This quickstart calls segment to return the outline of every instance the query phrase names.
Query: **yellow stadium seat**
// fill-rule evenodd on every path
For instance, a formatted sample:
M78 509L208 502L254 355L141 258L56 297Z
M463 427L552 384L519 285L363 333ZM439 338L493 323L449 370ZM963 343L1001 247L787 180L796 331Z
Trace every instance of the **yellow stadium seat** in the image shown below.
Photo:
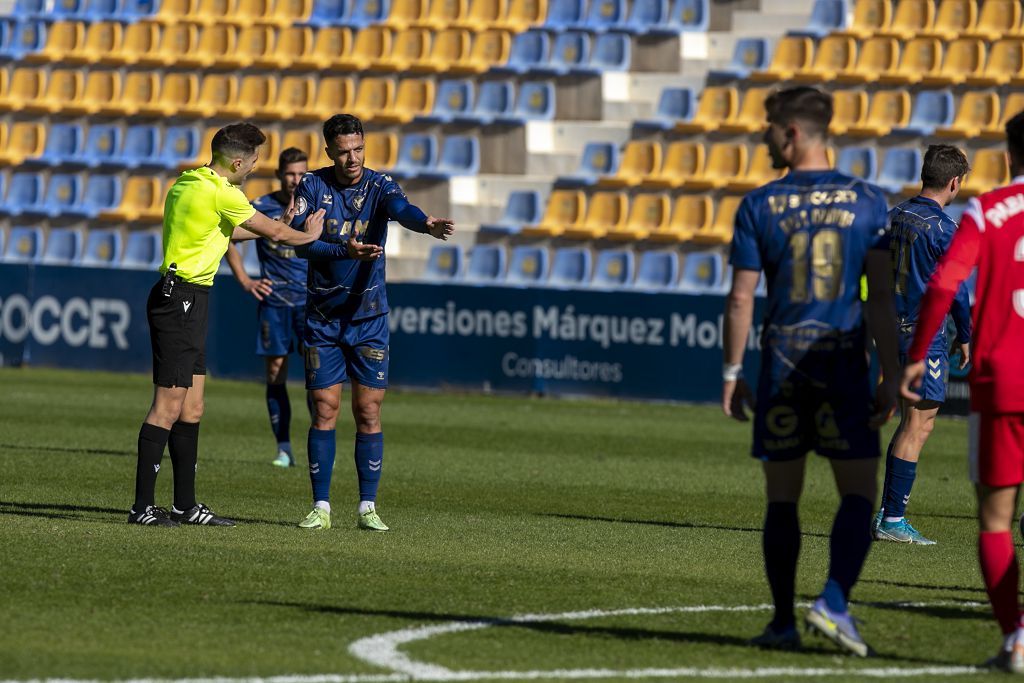
M291 68L302 71L341 69L343 63L351 53L353 48L353 39L352 30L347 27L322 27L314 35L310 29L305 27L292 27L281 34L281 40L286 40L301 51L292 52ZM283 45L276 51L281 52L286 49ZM390 51L390 42L386 47Z
M979 75L983 72L986 60L986 46L982 40L973 38L955 40L947 46L942 67L936 71L924 75L919 83L924 86L936 86L940 87L963 84L969 77Z
M377 123L409 123L418 116L428 114L433 111L435 96L435 81L431 79L409 79L400 80L396 91L394 105L386 110L377 113L376 118Z
M53 22L49 27L46 37L46 43L45 48L37 52L30 52L24 56L23 61L29 63L60 63L65 62L66 57L82 49L85 43L85 24L80 22Z
M849 36L835 34L825 37L819 44L812 63L808 66L795 72L793 76L794 80L813 83L827 82L835 79L838 74L852 71L856 61L857 49L856 40Z
M586 217L582 222L565 226L561 236L570 239L598 239L602 237L610 230L617 230L623 226L628 215L628 199L626 194L622 192L605 192L599 191L590 196L587 203Z
M122 221L155 220L162 218L165 194L160 179L144 175L129 175L125 181L121 204L116 208L104 211L100 215L100 219L104 221Z
M27 104L40 100L45 97L47 82L45 70L28 67L15 67L11 73L8 84L4 91L4 95L0 102L0 111L9 112L18 112L24 110Z
M263 120L284 118L282 109L277 104L278 95L277 90L278 83L276 77L264 75L246 75L239 78L237 94L233 100L220 108L219 114L223 116L245 119L255 118Z
M871 37L876 33L888 27L892 18L892 6L890 0L857 0L853 10L853 18L850 28L840 32L863 40Z
M714 143L709 146L703 174L686 179L684 186L687 190L703 190L724 188L734 178L742 177L747 169L747 149L745 145L740 143Z
M909 93L903 90L879 90L874 94L866 116L863 121L849 127L846 131L846 135L862 137L882 137L888 135L893 128L905 126L909 123L911 110L911 97Z
M768 87L754 87L747 90L744 94L742 105L734 118L724 122L718 128L719 132L728 133L750 133L762 130L766 127L766 114L764 104L765 100L772 90Z
M559 236L567 225L574 225L583 220L586 209L586 198L583 192L579 190L554 190L549 197L544 216L539 224L524 227L521 232L522 236L532 237Z
M275 178L264 178L250 177L245 180L244 188L245 195L252 201L271 193L276 192L280 189L280 182Z
M462 58L450 64L449 71L453 73L464 74L483 74L497 64L503 64L507 62L511 51L512 36L509 31L501 29L493 29L477 33L471 40L472 45L468 52Z
M973 29L978 19L978 2L974 0L940 0L933 25L928 29L919 33L919 35L933 36L945 40L952 40Z
M1024 77L1024 41L1020 38L1009 38L995 41L990 47L986 64L984 69L981 73L967 76L965 82L967 86L986 87L1005 85L1016 79L1018 86Z
M395 98L395 85L392 80L385 78L364 78L359 81L356 91L355 100L350 113L365 121L373 120L378 115L385 112L394 106Z
M989 41L993 41L1017 32L1021 22L1022 7L1019 0L984 0L980 8L978 19L974 27L962 33L962 37L975 37Z
M879 35L893 36L904 40L908 40L922 33L933 26L935 15L933 0L898 0L893 13L891 22L887 27L876 32Z
M0 150L0 163L7 165L21 165L26 159L37 158L44 153L46 142L46 128L41 122L18 121L11 123L3 146Z
M290 130L285 132L281 140L280 147L281 151L290 148L296 148L306 153L309 158L314 156L318 147L325 146L321 143L321 139L318 134L303 130Z
M256 25L242 29L238 35L236 52L227 59L220 60L217 66L230 66L236 68L250 68L264 70L271 70L285 68L290 65L291 60L290 55L282 54L277 48L277 29L267 25Z
M125 76L124 85L120 98L115 102L110 103L107 108L111 115L118 116L165 116L165 106L160 97L161 86L160 81L161 77L155 71L128 71Z
M705 165L705 150L702 143L689 141L675 141L668 144L664 151L662 167L644 179L643 186L647 188L672 189L681 187L691 178L702 176Z
M97 22L92 24L85 30L85 34L81 43L73 49L65 53L61 61L64 64L82 64L99 63L106 55L119 52L123 39L123 25L117 22Z
M939 137L950 138L973 138L979 136L983 130L994 128L1000 120L1000 101L998 95L993 92L980 92L974 91L965 93L961 99L952 126L936 128L935 135Z
M346 54L340 55L335 59L333 64L335 68L354 70L367 70L371 64L378 62L387 57L392 53L394 38L393 32L388 28L380 26L373 26L360 30L354 39L352 49Z
M239 19L239 0L194 0L195 8L190 14L190 19L201 23L207 26L222 25L229 23L237 23Z
M82 94L76 100L64 104L61 109L61 114L76 115L93 115L97 114L112 115L117 115L119 109L118 105L122 92L122 79L119 71L106 70L102 71L89 71L85 77Z
M838 90L833 92L833 117L828 131L833 135L844 135L850 127L865 121L869 107L868 94L862 90Z
M1024 110L1024 93L1018 92L1013 92L1008 95L1005 102L1001 105L1001 113L996 124L982 129L979 136L984 139L998 141L1002 142L1005 141L1005 124L1013 117Z
M675 131L683 133L694 133L715 131L723 121L733 118L738 110L738 93L736 88L728 86L709 86L702 91L697 110L694 116L690 121L676 124Z
M750 74L751 81L770 82L790 80L798 72L807 70L811 65L814 54L814 43L809 37L787 36L781 38L776 45L772 60L768 68L763 71L757 71Z
M237 82L234 75L214 73L207 73L201 78L197 97L190 103L179 107L179 116L194 116L208 119L227 109L236 101L238 96Z
M430 57L434 35L433 31L420 27L416 27L394 33L394 40L390 51L372 60L370 64L370 69L376 71L389 71L400 72L407 71L414 65L427 63Z
M429 8L428 0L392 0L389 16L385 24L389 27L396 30L403 30L425 19Z
M900 56L900 44L897 39L890 37L872 37L861 44L856 63L851 70L838 73L835 80L840 83L872 83L878 80L880 75L893 71L897 68Z
M727 244L732 240L735 218L742 196L723 196L718 200L714 220L710 227L703 231L696 231L692 236L690 241L697 244L708 245L722 245Z
M305 70L319 69L319 58L314 52L314 35L312 29L306 26L290 26L279 30L274 51L277 61L276 69L284 70L292 69ZM349 32L349 41L352 36Z
M282 28L305 21L310 17L313 9L314 0L276 0L272 14L266 16L259 21L266 23L270 23Z
M167 66L186 63L186 56L188 56L188 64L193 67L203 64L203 60L199 58L199 44L201 32L200 24L183 22L165 26L161 31L159 47L156 53L144 57L140 56L138 64L145 66Z
M482 31L500 25L508 11L508 0L473 0L469 5L468 10L463 17L454 22L454 26L462 27L477 31Z
M194 51L178 55L173 63L177 67L207 68L217 66L239 68L240 64L234 57L238 51L238 27L226 24L214 24L202 28Z
M191 21L191 15L194 15L198 10L198 0L161 0L160 12L151 20L164 25L172 25L181 21Z
M26 103L23 110L27 112L55 114L82 97L84 89L84 77L82 71L77 69L52 69L46 84L46 88L42 97L34 101Z
M643 240L653 233L663 233L667 231L671 214L671 199L666 193L654 193L652 194L640 194L634 197L630 205L627 219L623 225L609 230L605 237L612 240Z
M315 121L320 120L321 117L315 106L317 89L316 79L312 76L302 75L288 75L281 78L278 90L278 106L282 120L306 120Z
M281 145L281 136L276 130L263 130L267 141L259 148L259 156L256 166L256 172L263 174L272 174L277 170L280 152L283 148Z
M375 170L391 169L397 162L399 141L396 134L381 132L370 132L365 135L364 163Z
M703 195L682 195L674 201L671 217L666 229L653 231L648 236L648 240L654 242L680 243L689 241L695 233L706 231L710 224L712 213L712 203L710 197Z
M319 79L316 94L316 99L310 120L322 120L322 112L337 112L349 110L355 104L355 86L351 78L342 76L331 76Z
M510 0L506 16L496 24L494 28L500 28L517 33L525 31L534 26L544 23L548 10L548 0Z
M422 26L439 30L455 24L467 14L467 0L429 0L429 7L425 16L412 24L416 26Z
M943 51L941 41L935 38L917 38L909 41L904 46L899 65L895 70L879 76L878 82L887 85L905 85L921 83L923 78L927 74L935 74L939 72L942 63Z
M222 22L235 24L241 27L250 27L256 25L278 25L280 17L276 15L276 0L236 0L234 10L231 15L220 20Z
M976 151L971 163L971 169L961 189L961 195L967 197L974 196L1008 184L1011 178L1007 161L1006 152L1002 149L981 149Z
M731 179L725 189L729 192L748 192L777 179L782 176L782 170L774 168L772 158L766 144L759 144L754 147L746 173L742 176Z
M106 65L127 65L154 66L162 65L163 59L161 52L161 28L158 24L149 22L136 22L125 26L120 52L101 55L100 62Z
M643 141L635 140L627 143L623 152L616 174L612 176L605 176L599 179L598 185L602 187L617 188L636 187L642 185L644 180L658 172L662 167L662 148L660 143L656 141Z

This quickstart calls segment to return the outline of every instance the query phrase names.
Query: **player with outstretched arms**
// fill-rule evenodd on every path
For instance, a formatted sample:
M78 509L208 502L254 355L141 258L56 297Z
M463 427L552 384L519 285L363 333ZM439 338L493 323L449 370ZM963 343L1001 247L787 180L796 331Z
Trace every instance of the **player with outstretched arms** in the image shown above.
M765 136L775 167L790 170L785 176L748 194L738 208L731 254L734 276L726 308L722 408L727 417L748 421L744 405L753 398L742 376L741 364L752 322L754 293L762 270L767 280L768 292L754 420L752 456L762 461L766 482L767 509L763 529L764 564L775 607L774 618L752 643L762 647L793 650L801 645L794 616L795 577L801 539L797 508L802 489L807 451L814 450L830 461L841 500L831 531L829 571L823 590L805 616L807 625L855 655L866 656L870 652L848 610L848 599L869 551L880 447L877 429L893 412L898 390L897 332L891 291L885 195L879 188L830 168L827 156L827 134L833 111L832 96L814 87L794 87L771 94L765 101L768 126ZM866 331L858 285L865 271L868 279L870 318L886 381L878 387L874 414L871 407L871 384L865 351Z
M1003 643L990 665L1024 674L1024 631L1019 603L1019 571L1012 533L1017 498L1024 475L1024 112L1018 113L1005 124L1012 183L970 200L951 245L932 276L921 306L918 324L908 355L912 364L905 368L902 391L907 400L920 401L919 388L925 375L927 351L963 281L977 268L978 275L973 313L972 366L970 373L969 472L976 489L979 521L978 554L983 577L994 615L1003 633Z

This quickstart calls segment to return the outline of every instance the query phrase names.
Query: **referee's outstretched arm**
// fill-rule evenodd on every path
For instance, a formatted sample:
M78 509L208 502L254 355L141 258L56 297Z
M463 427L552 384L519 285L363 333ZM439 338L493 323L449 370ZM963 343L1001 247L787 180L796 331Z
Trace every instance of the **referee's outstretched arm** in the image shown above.
M230 238L234 241L239 241L264 237L276 242L292 246L299 246L309 244L317 240L322 233L325 211L321 208L308 217L305 222L306 232L291 229L287 223L271 219L258 211L235 228Z

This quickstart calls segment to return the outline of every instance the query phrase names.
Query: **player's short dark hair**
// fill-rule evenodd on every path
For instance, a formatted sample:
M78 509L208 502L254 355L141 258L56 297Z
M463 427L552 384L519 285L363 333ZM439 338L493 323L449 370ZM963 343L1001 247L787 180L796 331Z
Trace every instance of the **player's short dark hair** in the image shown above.
M833 99L830 94L812 86L797 86L775 91L766 98L765 105L768 121L774 124L786 126L798 120L809 134L825 137L833 115Z
M214 157L230 158L247 157L255 153L260 146L266 142L266 137L258 127L250 123L234 123L226 126L217 131L212 140L211 150Z
M968 160L964 152L955 146L942 144L933 144L928 147L924 157L921 172L921 179L924 189L943 190L953 178L962 178L969 170Z
M335 137L354 134L364 136L363 125L359 118L349 114L337 114L325 121L323 125L323 134L325 141L331 142Z
M308 155L303 151L294 147L290 147L285 149L280 153L279 158L278 169L281 170L285 169L288 165L308 161Z
M1024 162L1024 111L1021 111L1008 120L1005 125L1005 130L1007 138L1007 146L1008 150L1018 162Z

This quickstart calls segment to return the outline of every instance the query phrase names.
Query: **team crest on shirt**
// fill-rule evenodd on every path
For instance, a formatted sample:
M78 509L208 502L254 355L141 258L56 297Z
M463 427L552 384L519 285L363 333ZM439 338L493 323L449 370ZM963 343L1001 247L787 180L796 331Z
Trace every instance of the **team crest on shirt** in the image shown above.
M360 194L353 199L353 204L356 210L359 211L361 210L365 202L366 196L362 194Z
M308 207L307 201L304 197L300 196L296 196L294 204L295 210L296 215L300 215L305 213Z

